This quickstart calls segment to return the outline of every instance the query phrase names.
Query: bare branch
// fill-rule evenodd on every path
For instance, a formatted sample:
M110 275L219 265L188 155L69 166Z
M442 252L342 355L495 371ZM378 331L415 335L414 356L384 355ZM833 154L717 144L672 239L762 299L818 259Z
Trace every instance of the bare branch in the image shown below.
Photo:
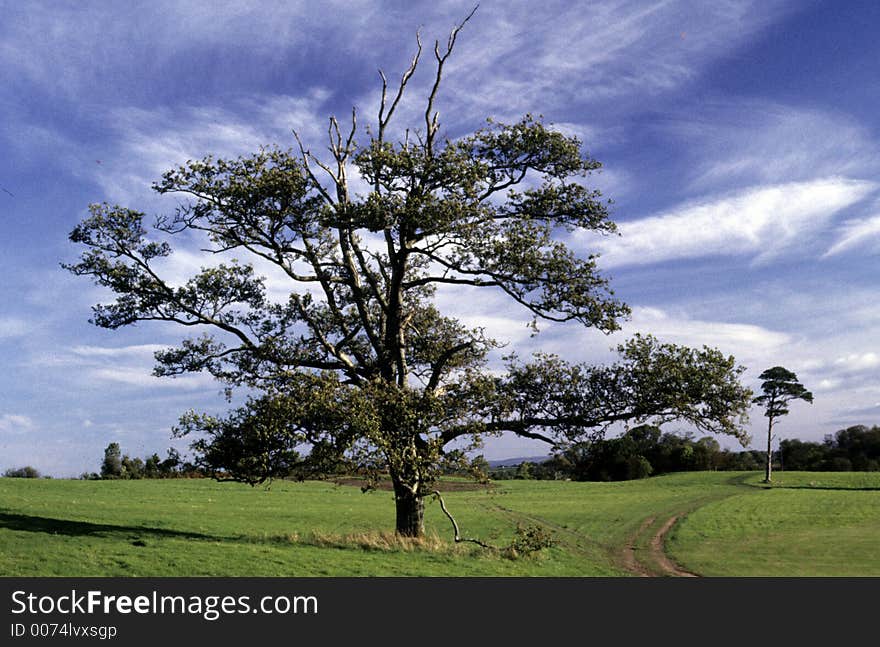
M492 549L493 547L479 540L472 538L467 538L461 537L458 524L446 507L445 503L439 491L435 490L430 493L438 500L442 510L452 523L454 532L454 539L455 543L468 542L475 543L480 546L487 549Z
M448 39L445 54L440 53L439 41L435 41L434 50L437 67L433 86L429 95L425 112L426 134L425 147L428 154L432 155L433 141L439 125L439 113L434 112L433 105L441 82L443 66L451 54L455 44L458 34L475 13L479 5L476 5L464 20L453 28Z
M432 373L426 388L427 391L432 392L436 390L446 366L455 355L473 346L473 341L468 341L456 345L442 353L440 357L432 366Z
M382 96L379 113L379 130L377 134L377 141L381 144L384 140L384 134L388 124L397 106L403 95L406 85L416 70L422 51L422 45L419 31L416 32L417 50L408 68L403 74L395 96L387 112L385 114L387 82L385 75L381 70L379 72L383 83Z
M298 144L304 169L315 187L329 205L334 206L336 203L317 178L311 168L309 160L315 157L305 148L297 131L293 130L292 132Z

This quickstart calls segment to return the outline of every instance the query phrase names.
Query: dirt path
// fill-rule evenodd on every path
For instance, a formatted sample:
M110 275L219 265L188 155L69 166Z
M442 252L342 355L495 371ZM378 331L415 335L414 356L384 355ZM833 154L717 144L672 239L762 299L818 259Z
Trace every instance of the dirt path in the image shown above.
M642 577L698 577L697 574L687 571L672 561L665 551L665 543L666 537L678 520L684 516L684 511L673 515L658 525L655 517L650 517L644 520L636 532L630 536L624 547L620 558L622 566L629 572Z
M616 552L616 563L631 574L643 577L701 577L697 574L686 570L672 560L665 550L666 538L677 522L698 508L710 502L733 496L734 491L718 495L702 497L677 510L667 510L664 514L646 518L635 532L629 536L622 547ZM735 475L728 480L729 484L743 488L750 474ZM658 516L662 521L658 523Z
M644 534L647 530L655 521L655 517L647 517L642 523L637 531L632 536L628 538L621 555L622 566L629 572L644 577L649 577L653 574L647 570L639 561L636 557L637 548L636 543L637 539Z
M659 566L666 576L679 577L698 577L698 575L683 569L673 562L665 550L665 540L667 535L671 530L675 524L685 514L678 514L668 519L650 540L650 553L657 566Z

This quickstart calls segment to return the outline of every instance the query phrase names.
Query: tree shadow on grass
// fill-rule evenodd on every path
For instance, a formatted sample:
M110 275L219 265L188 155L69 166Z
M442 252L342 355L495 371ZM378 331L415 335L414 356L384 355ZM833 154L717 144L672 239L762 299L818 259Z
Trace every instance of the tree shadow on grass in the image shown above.
M19 514L0 510L0 527L12 530L70 536L97 536L126 535L128 539L140 540L146 538L172 538L210 540L226 540L230 538L191 532L141 526L130 526L87 522Z
M747 473L734 476L727 482L734 485L740 485L756 489L769 490L781 490L785 489L802 490L846 491L880 491L880 487L865 486L861 487L833 486L829 485L810 484L806 483L802 484L794 484L788 485L775 481L769 484L763 481L757 482L749 482L754 473Z
M803 490L826 491L847 491L851 492L864 491L871 491L873 492L880 491L880 487L870 486L852 487L844 486L797 484L788 485L781 483L775 481L769 484L764 481L751 483L741 483L746 486L757 489L766 490Z
M880 487L854 487L838 486L784 485L769 484L761 483L760 486L765 489L776 489L780 490L784 489L799 490L835 491L849 491L853 492L858 491L880 491Z

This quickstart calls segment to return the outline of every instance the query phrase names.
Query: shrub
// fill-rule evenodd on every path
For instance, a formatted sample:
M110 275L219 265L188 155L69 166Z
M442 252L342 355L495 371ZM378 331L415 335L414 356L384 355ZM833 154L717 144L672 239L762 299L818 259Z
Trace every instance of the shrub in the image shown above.
M548 548L554 545L554 539L551 533L546 529L538 525L534 525L524 526L518 523L514 538L509 546L502 550L502 554L507 557L513 559L522 556L530 556L544 548Z

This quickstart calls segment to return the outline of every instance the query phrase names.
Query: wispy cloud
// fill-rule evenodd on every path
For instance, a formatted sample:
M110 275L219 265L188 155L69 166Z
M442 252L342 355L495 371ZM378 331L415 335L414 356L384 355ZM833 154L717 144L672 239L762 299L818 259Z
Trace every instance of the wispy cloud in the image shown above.
M149 369L141 366L113 366L111 367L93 367L87 370L87 374L90 379L137 387L195 390L200 389L217 389L217 384L211 376L200 374L171 378L158 378L152 375Z
M0 59L7 70L12 70L56 92L87 96L107 86L117 86L130 74L147 70L150 76L162 76L161 71L173 73L175 64L207 50L259 58L266 63L280 63L291 52L311 46L315 34L325 33L334 27L344 43L356 34L363 20L379 12L379 7L363 0L315 3L272 0L242 3L218 3L207 0L194 0L183 3L166 0L120 4L70 5L35 0L18 6L10 6L0 32ZM337 15L357 18L326 24L337 5L345 6Z
M89 385L113 383L118 385L165 390L216 390L217 386L213 378L205 374L196 374L170 378L160 378L153 375L154 353L168 347L168 345L150 344L137 344L127 346L109 347L90 345L77 345L50 353L35 354L28 364L32 367L49 367L62 371L76 371L81 381Z
M29 325L23 319L6 317L2 317L0 320L0 339L19 337L27 334L30 329Z
M828 249L822 257L828 257L859 248L869 247L874 251L880 250L880 214L869 218L847 221L840 227L837 239Z
M34 430L36 426L33 420L29 417L25 415L7 413L0 416L0 433L18 434L22 433L26 433Z
M661 339L695 347L706 346L715 346L739 356L747 355L752 357L765 356L790 343L791 335L752 324L734 323L695 319L683 314L676 314L654 307L637 306L633 310L632 320L624 326L624 334L630 331L653 334Z
M102 358L137 357L143 358L145 357L152 358L154 353L165 348L165 346L154 344L141 344L121 347L106 347L82 345L75 346L70 349L74 355L85 357Z
M839 178L830 178L813 181L754 187L730 196L690 203L661 214L619 224L620 236L597 239L587 233L576 236L580 242L593 243L602 255L602 266L641 265L673 260L711 256L751 256L755 262L766 261L812 239L840 211L861 201L877 187L872 182Z
M696 9L692 3L670 0L647 2L620 0L601 3L546 2L538 12L532 3L507 3L481 7L471 33L463 34L466 43L459 58L452 61L450 77L467 87L480 87L480 92L460 96L459 100L469 102L478 113L484 111L518 113L538 107L555 114L586 105L614 100L616 109L626 110L628 102L674 89L695 79L703 68L743 44L786 11L782 2L758 3L749 0L702 4Z
M326 97L326 91L316 88L299 97L267 96L229 102L227 107L195 106L171 109L117 108L108 117L108 124L115 134L113 145L102 153L101 165L91 165L92 177L103 189L103 200L144 208L158 203L156 196L150 189L152 183L160 179L164 172L189 160L200 159L208 155L218 158L248 155L257 151L263 146L279 145L283 148L294 148L295 142L292 131L297 130L307 143L317 145L326 125L327 117L321 107Z
M704 192L736 186L811 181L817 178L835 176L863 177L875 175L880 168L880 149L871 131L845 113L784 104L760 99L740 99L725 96L723 100L701 102L698 110L666 118L653 128L661 135L680 143L690 191Z

